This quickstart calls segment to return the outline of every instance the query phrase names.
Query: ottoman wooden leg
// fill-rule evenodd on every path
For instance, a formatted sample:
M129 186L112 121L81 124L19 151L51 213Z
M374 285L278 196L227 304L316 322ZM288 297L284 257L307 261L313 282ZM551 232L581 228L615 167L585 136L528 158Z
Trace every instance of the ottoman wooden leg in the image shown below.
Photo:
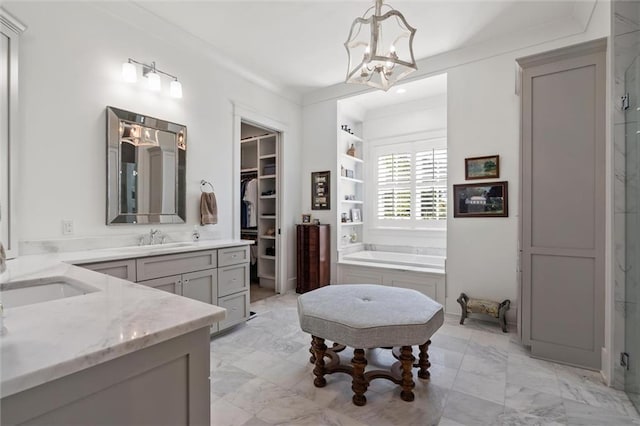
M315 361L315 366L313 372L316 377L314 380L314 385L317 387L324 387L326 384L326 380L324 377L325 371L325 367L324 356L327 349L324 339L314 336L312 338L312 343L314 351Z
M418 364L419 368L418 377L422 379L430 379L430 374L428 370L431 365L429 361L428 349L431 342L429 339L427 342L419 346L419 362Z
M402 367L402 385L401 398L405 401L414 401L414 394L412 390L415 386L413 379L412 369L414 364L415 358L412 353L412 346L402 346L401 350L400 359Z
M366 403L366 398L364 394L368 388L368 383L364 375L365 368L367 364L367 360L364 356L364 349L354 349L354 357L351 361L353 367L352 380L352 390L354 391L354 395L352 398L353 403L357 406L364 406Z
M309 359L309 361L311 364L315 364L316 356L315 358L314 341L314 337L312 336L311 340L311 344L309 350L309 351L311 355Z

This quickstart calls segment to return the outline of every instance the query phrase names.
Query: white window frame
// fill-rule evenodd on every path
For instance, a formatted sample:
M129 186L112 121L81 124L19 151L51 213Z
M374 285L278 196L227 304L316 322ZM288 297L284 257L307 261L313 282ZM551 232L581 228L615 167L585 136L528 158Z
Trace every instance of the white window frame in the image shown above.
M427 231L435 230L440 231L446 231L447 219L435 220L419 220L414 217L415 213L416 186L415 181L411 181L412 211L412 217L406 220L388 219L378 219L378 156L396 152L410 152L415 153L430 149L447 148L446 130L431 131L374 140L367 143L367 164L371 165L367 169L367 199L372 201L368 204L367 212L369 228L373 230Z

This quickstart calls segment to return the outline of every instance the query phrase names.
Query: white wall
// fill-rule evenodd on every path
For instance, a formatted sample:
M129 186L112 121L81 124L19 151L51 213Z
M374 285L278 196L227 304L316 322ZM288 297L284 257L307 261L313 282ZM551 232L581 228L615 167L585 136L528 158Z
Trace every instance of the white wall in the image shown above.
M451 312L460 311L456 299L462 291L473 297L480 297L501 301L505 299L517 300L518 210L519 176L519 98L515 93L515 58L521 56L516 53L500 56L450 69L448 75L448 178L451 195L453 184L465 183L464 158L496 154L500 155L500 181L508 181L509 218L453 218L453 207L448 208L447 252L447 309Z
M482 155L500 154L500 180L509 181L509 218L475 218L453 219L450 207L447 234L447 289L446 310L450 313L458 313L460 308L456 300L462 290L472 296L500 300L507 298L513 301L509 321L515 320L518 290L517 271L518 240L519 154L519 98L515 93L516 59L521 57L607 36L609 32L609 3L598 2L586 28L566 26L547 32L541 30L449 52L419 62L419 71L412 77L416 79L446 72L448 76L448 106L447 119L449 172L449 189L451 194L452 184L464 183L464 158ZM312 115L307 112L330 111L338 99L363 93L363 88L357 86L337 85L306 95L304 101L305 128ZM316 136L305 129L303 162L313 161L306 151L328 143L325 139ZM335 159L321 157L319 167L329 168L335 163ZM309 189L302 185L303 199L308 198Z
M20 63L20 144L18 212L20 220L20 237L21 241L62 239L61 219L74 220L75 237L110 236L148 232L148 228L135 226L105 226L106 162L106 142L105 107L109 105L184 124L188 126L187 175L187 223L183 225L161 225L162 232L189 232L199 220L198 211L201 178L213 182L219 206L219 224L207 226L206 235L210 237L232 238L233 124L233 101L288 125L287 141L296 144L300 140L301 108L297 104L247 81L216 63L199 48L195 39L193 45L167 42L175 29L158 28L159 34L150 33L120 19L100 5L77 2L59 3L7 2L2 6L29 26L21 40ZM156 61L158 68L178 76L183 86L184 98L178 100L168 97L168 81L163 79L164 90L159 95L146 90L141 82L130 86L121 79L121 63L131 58L146 62ZM285 209L281 224L290 229L299 215L299 180L292 177L285 163L284 177L289 180L283 204L293 207ZM284 156L293 165L289 169L298 175L299 151L297 145L288 152L286 145ZM143 22L147 26L152 25L154 17L150 16ZM117 3L110 8L128 7L123 3Z
M381 140L406 136L408 137L436 132L446 134L447 120L447 100L446 95L439 95L416 101L402 103L384 108L368 110L365 115L363 126L363 137L368 144L365 144L366 174L368 182L372 182L375 177L375 171L374 158L370 157L369 144ZM364 241L371 244L396 245L446 249L446 228L425 230L376 229L371 226L372 221L368 221L365 226ZM374 203L367 203L366 209L366 217L372 218L376 214ZM375 189L372 184L366 184L367 200L375 199Z

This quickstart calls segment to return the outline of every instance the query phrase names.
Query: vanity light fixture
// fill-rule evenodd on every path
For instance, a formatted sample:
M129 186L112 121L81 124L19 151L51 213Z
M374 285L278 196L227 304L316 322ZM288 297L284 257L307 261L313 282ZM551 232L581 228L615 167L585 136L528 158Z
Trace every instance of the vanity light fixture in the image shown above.
M383 0L375 0L375 5L366 10L364 14L354 20L347 40L344 44L348 54L348 66L346 82L367 85L387 91L391 86L404 77L417 69L413 51L413 40L416 29L410 26L402 14L388 5L383 5ZM388 8L383 15L382 7Z
M160 74L171 78L172 80L170 84L170 96L176 98L182 98L182 86L177 77L164 71L158 69L154 61L148 64L129 58L128 61L122 64L122 74L125 82L134 83L137 81L137 72L136 65L142 66L142 76L147 78L147 83L150 90L155 91L160 91L162 87Z

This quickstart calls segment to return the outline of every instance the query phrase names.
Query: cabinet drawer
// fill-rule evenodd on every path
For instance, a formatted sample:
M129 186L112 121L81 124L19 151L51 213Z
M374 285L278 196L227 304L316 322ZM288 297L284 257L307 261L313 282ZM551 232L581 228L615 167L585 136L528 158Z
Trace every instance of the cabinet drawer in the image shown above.
M249 246L241 246L239 247L234 247L222 249L218 249L218 265L221 266L233 265L243 263L249 262Z
M132 259L128 260L122 260L84 264L78 265L78 266L115 277L135 282L136 280L136 265L135 260Z
M180 274L175 276L165 277L156 279L143 281L138 283L150 287L161 290L174 294L178 295L182 295L182 283Z
M225 296L236 293L241 291L248 290L249 286L249 265L245 263L245 264L224 267L218 269L218 296Z
M226 309L227 311L225 320L219 323L219 331L245 321L249 316L249 291L243 292L219 298L218 301L218 305Z
M160 256L148 257L136 259L137 281L140 281L169 276L195 271L198 271L216 267L217 263L217 254L216 250L211 250L207 251L202 251Z

